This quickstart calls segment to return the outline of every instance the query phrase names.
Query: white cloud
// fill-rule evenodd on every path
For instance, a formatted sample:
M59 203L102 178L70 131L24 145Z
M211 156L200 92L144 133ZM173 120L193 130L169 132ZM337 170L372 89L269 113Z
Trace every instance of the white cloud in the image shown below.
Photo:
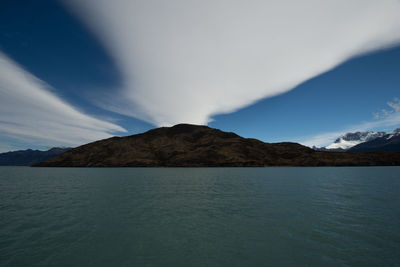
M232 112L263 98L282 93L311 78L334 67L352 57L400 43L400 2L393 0L306 0L302 1L292 0L168 0L64 0L65 4L73 10L100 38L116 61L124 77L124 87L111 93L107 100L103 100L102 106L114 111L142 119L160 126L184 122L206 124L212 115Z
M0 136L7 140L12 139L24 142L30 142L36 145L51 146L73 146L104 138L110 137L112 132L125 132L125 129L115 124L103 121L82 113L62 100L50 91L50 87L23 69L2 53L0 51ZM4 144L0 144L3 150L10 147Z
M392 108L394 112L399 112L400 110L400 99L398 98L393 98L395 99L391 102L386 103Z
M382 109L379 113L375 113L374 116L375 120L361 123L346 128L339 131L336 131L319 134L318 135L301 138L296 141L309 147L315 146L319 147L328 145L328 144L332 143L335 139L344 134L350 132L364 131L380 129L392 127L390 128L400 127L400 98L394 98L393 100L386 103L391 108L387 109Z
M374 113L373 114L375 119L381 119L386 118L392 114L396 112L400 111L400 99L396 97L391 101L387 102L387 105L391 108L389 109L383 109L378 112Z

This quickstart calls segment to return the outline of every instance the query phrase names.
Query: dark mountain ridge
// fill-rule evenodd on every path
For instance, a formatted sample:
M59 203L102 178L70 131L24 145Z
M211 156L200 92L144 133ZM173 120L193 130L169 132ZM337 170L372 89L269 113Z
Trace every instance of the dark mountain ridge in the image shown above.
M382 151L395 151L400 152L400 135L389 136L389 133L388 135L374 139L370 141L359 144L353 147L348 150L350 152L361 152Z
M114 137L87 144L70 150L55 158L50 159L34 166L56 167L60 166L71 167L170 167L175 166L179 167L190 166L204 167L209 166L365 166L388 165L400 165L400 153L390 152L351 153L320 152L296 143L285 142L281 143L267 143L254 139L241 137L234 133L226 132L208 127L186 124L179 124L172 127L165 127L153 129L143 133L125 137Z
M55 147L50 149L46 151L34 150L30 149L24 150L14 151L2 153L0 155L0 166L28 166L39 163L46 160L57 156L67 151L72 148L59 148Z

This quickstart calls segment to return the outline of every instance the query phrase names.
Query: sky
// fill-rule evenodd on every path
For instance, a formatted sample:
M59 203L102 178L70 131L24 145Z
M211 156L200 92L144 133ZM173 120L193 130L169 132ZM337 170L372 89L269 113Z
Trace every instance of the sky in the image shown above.
M113 136L124 136L139 133L155 127L168 126L180 123L206 124L212 127L269 142L293 141L309 146L322 146L330 144L339 136L347 132L372 130L390 131L400 126L400 0L302 0L241 1L237 0L170 0L130 0L44 0L38 1L2 0L0 4L0 152L22 149L45 149L57 146L72 147Z

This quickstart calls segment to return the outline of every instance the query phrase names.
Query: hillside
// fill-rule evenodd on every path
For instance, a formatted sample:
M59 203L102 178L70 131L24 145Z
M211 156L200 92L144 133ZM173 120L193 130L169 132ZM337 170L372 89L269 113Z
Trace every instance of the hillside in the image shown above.
M185 124L180 124L172 127L157 128L144 133L125 137L115 137L90 143L71 150L57 157L36 165L51 167L55 166L82 167L120 167L199 166L339 166L362 166L385 165L400 165L400 153L390 152L354 153L319 152L296 143L265 143L255 139L243 138L234 133L226 132L204 126L200 126Z
M382 137L374 139L368 142L361 143L349 149L348 151L353 152L360 152L381 151L395 151L400 152L400 136L398 133L397 135L391 136L389 135Z

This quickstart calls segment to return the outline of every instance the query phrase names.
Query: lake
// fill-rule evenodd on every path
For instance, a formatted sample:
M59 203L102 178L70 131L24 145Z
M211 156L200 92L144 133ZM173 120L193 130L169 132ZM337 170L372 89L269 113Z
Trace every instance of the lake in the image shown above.
M280 168L54 168L0 167L0 266L228 266L400 266L400 167Z

